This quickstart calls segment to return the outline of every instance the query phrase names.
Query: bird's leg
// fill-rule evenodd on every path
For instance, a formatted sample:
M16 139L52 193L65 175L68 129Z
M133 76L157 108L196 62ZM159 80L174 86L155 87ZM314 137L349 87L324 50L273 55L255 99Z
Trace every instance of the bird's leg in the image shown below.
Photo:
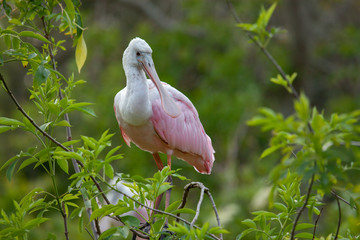
M154 153L152 154L157 166L160 172L163 168L164 167L160 157L158 153Z
M170 203L171 189L170 187L166 192L165 207L165 209L167 209ZM169 153L167 156L167 161L169 168L170 171L171 169L171 156ZM172 187L172 184L173 186L172 177L170 174L167 179L167 183L168 181ZM168 224L168 219L166 216L165 226L163 227L167 228Z
M163 168L164 167L160 157L158 153L153 153L153 157L160 172ZM159 195L161 196L158 196L155 202L154 208L157 209L158 209L160 204L163 197L163 194Z
M167 190L166 195L165 206L165 210L168 207L170 202L171 188ZM167 161L169 168L170 171L171 169L171 155L167 155ZM168 181L172 187L173 182L172 184L172 177L170 174L167 179L167 183Z

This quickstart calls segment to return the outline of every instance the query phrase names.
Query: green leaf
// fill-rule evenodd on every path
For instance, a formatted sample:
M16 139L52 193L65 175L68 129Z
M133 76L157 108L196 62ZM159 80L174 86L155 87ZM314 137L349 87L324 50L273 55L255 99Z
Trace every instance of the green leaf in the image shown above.
M110 178L111 179L113 179L114 175L114 170L112 166L110 166L112 165L108 163L106 164L105 165L105 172L106 176Z
M37 33L30 31L23 31L19 33L19 36L24 37L29 37L37 39L46 43L50 44L52 43L43 36Z
M4 164L0 169L0 171L4 169L6 167L12 163L16 160L20 158L21 157L22 157L21 153L11 158L7 161L6 160L6 164L5 162Z
M34 157L30 157L32 158L29 158L22 162L22 163L19 168L17 172L18 172L22 169L35 162L37 162L37 159Z
M133 208L126 206L117 206L117 208L118 209L114 210L113 215L121 215L129 212L133 210Z
M54 124L54 126L60 126L67 127L71 127L71 126L68 121L64 120L60 121Z
M296 100L294 104L294 107L300 119L304 121L308 121L309 120L310 112L310 106L308 98L304 95L306 94L301 93L300 96L299 100Z
M279 145L272 146L268 148L261 154L260 158L262 159L266 157L279 149L283 146L283 144L279 144Z
M115 206L111 204L110 205L106 205L93 211L93 213L92 213L90 218L90 222L94 220L96 218L103 217L101 216L109 214L111 213L117 209L118 207L119 206Z
M182 213L185 214L191 214L195 215L196 212L192 209L186 208L180 208L182 209L178 209L172 212L172 214Z
M6 176L9 181L11 181L11 179L13 175L15 168L15 167L17 163L18 159L15 159L17 160L13 162L9 167L6 172Z
M0 126L0 133L3 133L10 130L14 129L14 127L10 126Z
M279 210L284 213L287 213L288 212L287 208L284 204L276 202L273 206Z
M174 186L170 185L172 184L165 183L161 185L158 191L158 195L162 194L163 193Z
M99 238L98 240L108 239L108 237L109 237L116 233L117 232L117 228L119 227L114 227L110 228L102 233Z
M296 231L310 228L314 228L315 225L310 223L301 223L297 225L295 229Z
M64 0L64 1L66 5L66 9L69 15L71 21L72 20L73 20L75 16L75 10L73 2L70 0Z
M72 159L73 158L82 162L83 160L82 156L77 153L73 152L69 152L60 150L61 151L58 151L54 152L54 158L59 159L64 159L61 157L64 157L68 159Z
M180 199L176 201L175 201L168 206L165 210L167 212L171 212L175 210L182 200Z
M275 9L277 4L276 3L275 1L266 12L264 16L264 20L263 18L265 24L265 28L267 26L270 19Z
M87 49L85 41L82 33L79 38L77 44L75 52L76 65L77 65L78 71L80 74L81 69L83 66L85 62L87 55Z
M237 24L237 28L238 27L246 31L252 32L256 32L257 30L257 25L255 24L243 23L239 23L241 24Z
M22 25L21 21L20 20L16 18L13 18L8 21L8 22L16 25Z
M299 233L295 235L295 238L302 238L309 239L313 239L313 235L312 233L302 232L303 233Z
M17 125L24 126L24 122L23 124L21 121L15 119L3 117L0 117L0 124L3 125Z
M11 47L11 39L9 35L4 35L3 38L6 46L9 50Z
M92 105L92 103L85 102L82 102L78 103L72 104L65 109L64 110L62 113L63 114L69 112L73 110L77 110L83 112L92 116L96 117L96 115L93 109L84 106Z
M70 219L74 219L76 217L81 217L83 213L83 211L86 209L83 207L79 208L81 207L74 209L71 214L70 217Z
M38 87L39 86L46 81L50 74L50 72L46 67L45 69L44 65L39 65L39 66L36 71L34 77L34 87Z
M140 223L140 220L137 218L133 216L129 215L127 216L122 216L121 219L125 224L130 226L133 227L139 227Z
M253 213L251 214L258 216L258 217L260 216L264 216L270 218L277 218L277 215L275 213L267 211L260 210L260 211L251 212Z
M30 229L41 224L42 223L50 219L46 218L36 218L34 219L33 219L27 222L23 227L25 229Z
M68 165L68 161L65 159L57 159L57 163L64 172L68 174L69 167Z
M43 131L47 131L46 130L48 127L52 122L48 122L46 123L45 123L38 127Z
M250 233L254 232L254 229L250 228L251 229L247 229L245 230L240 234L236 237L236 240L240 240L244 238L244 237Z
M127 239L127 238L129 234L130 230L128 226L120 226L122 227L118 227L117 233L119 234L121 239Z
M216 234L214 235L221 234L227 234L231 233L227 230L217 226L218 227L212 227L211 230L210 228L208 232L211 234Z
M68 141L61 144L66 147L67 147L71 145L75 145L73 144L80 142L80 140L70 140L72 141Z
M256 229L257 228L256 224L253 220L249 219L246 219L242 221L243 224L250 228Z

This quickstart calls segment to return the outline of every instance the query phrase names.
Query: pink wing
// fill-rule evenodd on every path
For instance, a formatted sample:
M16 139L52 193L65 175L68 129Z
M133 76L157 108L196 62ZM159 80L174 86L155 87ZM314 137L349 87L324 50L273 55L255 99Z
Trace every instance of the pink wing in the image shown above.
M189 161L184 157L184 159L194 166L198 172L210 174L214 159L214 150L210 139L205 132L198 115L197 111L189 99L176 89L167 84L162 83L164 87L175 101L179 107L182 113L178 117L174 118L171 117L165 113L161 106L161 99L155 96L159 94L150 94L152 105L153 115L151 119L156 132L171 148L193 156L197 155L197 162ZM150 84L149 88L150 92L155 91Z

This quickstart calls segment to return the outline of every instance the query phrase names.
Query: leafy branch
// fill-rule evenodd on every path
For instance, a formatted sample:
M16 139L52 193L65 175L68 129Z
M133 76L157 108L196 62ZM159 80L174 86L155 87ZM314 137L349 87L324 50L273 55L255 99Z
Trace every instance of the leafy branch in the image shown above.
M316 179L318 195L322 195L330 190L336 182L336 178L330 169L335 159L330 156L327 152L330 148L340 145L348 147L355 146L358 138L357 126L354 124L358 122L359 110L348 114L332 114L330 120L326 120L322 113L319 113L315 107L311 111L309 101L303 93L299 94L293 86L293 82L296 77L296 73L288 76L285 72L266 48L269 42L274 35L281 30L272 27L269 32L267 28L269 21L277 3L272 4L268 9L261 8L258 18L254 24L242 23L235 10L230 0L226 0L227 5L237 24L237 26L244 30L249 39L257 46L277 70L280 74L275 78L271 78L271 82L283 86L294 98L294 106L296 113L286 118L285 119L282 114L274 112L271 108L260 108L260 115L256 116L247 122L252 126L262 126L263 131L272 131L273 135L270 142L270 146L261 154L261 158L265 158L280 149L283 156L280 164L273 171L277 176L283 175L282 171L290 167L295 169L301 167L302 171L296 170L302 176L307 176L311 175L306 194L292 224L289 234L290 239L294 239L297 237L306 237L313 238L314 236L320 212L317 212L317 218L313 234L304 232L295 235L295 230L300 230L298 222L305 209L309 207L312 189ZM337 238L339 232L341 217L341 210L339 206L339 218L335 238ZM338 163L337 168L339 170L347 167ZM255 228L255 225L249 223L248 227ZM335 196L337 201L342 199ZM344 125L349 127L347 130ZM263 228L268 229L265 225ZM310 134L306 134L307 130ZM278 236L282 236L282 232Z

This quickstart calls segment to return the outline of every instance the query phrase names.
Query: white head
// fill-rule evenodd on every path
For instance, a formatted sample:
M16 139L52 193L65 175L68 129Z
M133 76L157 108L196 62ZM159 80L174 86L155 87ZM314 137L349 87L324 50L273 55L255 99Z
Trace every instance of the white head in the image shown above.
M163 87L159 78L156 71L155 66L152 59L152 50L148 44L143 40L139 38L135 38L131 40L128 46L124 52L123 59L123 66L126 73L128 68L136 68L140 71L144 71L153 82L158 90L161 98L162 106L164 110L168 115L172 117L176 117L180 115L180 109L174 101Z
M147 42L140 38L136 37L137 38L132 39L124 52L123 57L123 64L124 68L126 67L130 67L135 66L140 68L142 67L137 58L141 55L149 55L151 58L152 51L151 47L147 44Z

